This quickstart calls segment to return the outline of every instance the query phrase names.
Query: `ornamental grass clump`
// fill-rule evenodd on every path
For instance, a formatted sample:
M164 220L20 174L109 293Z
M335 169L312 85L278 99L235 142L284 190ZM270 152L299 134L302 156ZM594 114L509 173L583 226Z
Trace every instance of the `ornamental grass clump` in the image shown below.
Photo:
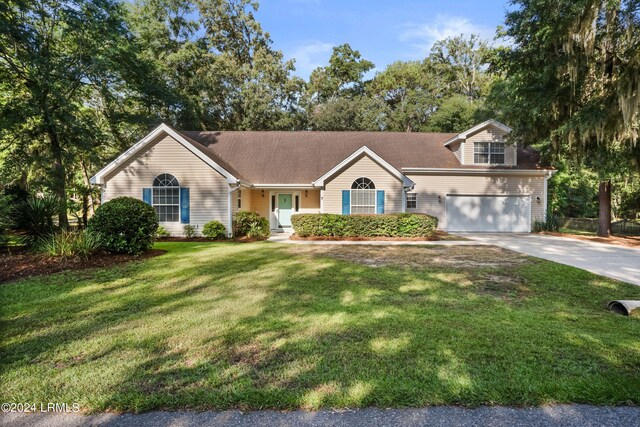
M35 244L35 250L50 256L65 259L77 258L88 259L88 257L98 251L101 247L99 238L92 233L85 230L80 231L60 230L42 238Z

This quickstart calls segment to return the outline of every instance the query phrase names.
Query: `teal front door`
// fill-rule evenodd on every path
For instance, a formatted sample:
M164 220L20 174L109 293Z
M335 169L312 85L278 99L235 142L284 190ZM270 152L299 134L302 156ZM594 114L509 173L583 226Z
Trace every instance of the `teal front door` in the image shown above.
M278 194L278 228L291 227L292 203L292 194Z

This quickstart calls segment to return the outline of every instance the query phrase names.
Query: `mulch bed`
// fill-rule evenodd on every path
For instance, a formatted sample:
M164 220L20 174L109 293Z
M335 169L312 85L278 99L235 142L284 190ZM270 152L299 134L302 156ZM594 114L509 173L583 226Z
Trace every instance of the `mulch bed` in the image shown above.
M640 248L640 236L611 236L607 238L596 236L582 235L566 233L552 232L542 232L539 234L549 235L559 237L567 237L575 239L595 242L629 247L634 248Z
M290 236L290 240L311 241L429 241L452 240L446 238L449 234L439 231L430 237L345 237L323 236L301 237L294 234Z
M215 242L244 243L249 243L258 241L265 240L265 239L252 238L244 237L232 239L217 239L219 240L204 238L206 237L193 237L189 238L185 237L165 237L156 239L156 242L210 242L208 243Z
M65 260L40 254L34 254L23 249L19 248L10 252L0 253L0 283L3 283L24 278L54 273L67 270L80 270L92 268L106 267L135 260L141 260L161 255L167 252L163 250L153 249L137 256L131 255L98 253L86 259L69 259Z

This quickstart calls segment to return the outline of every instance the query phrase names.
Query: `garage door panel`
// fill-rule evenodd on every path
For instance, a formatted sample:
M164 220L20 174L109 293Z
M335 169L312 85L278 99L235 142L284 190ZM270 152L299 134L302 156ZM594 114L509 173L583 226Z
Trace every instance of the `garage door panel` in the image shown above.
M530 232L529 220L530 214L530 196L468 196L448 195L446 201L447 231L464 231L475 232L479 231L494 232Z

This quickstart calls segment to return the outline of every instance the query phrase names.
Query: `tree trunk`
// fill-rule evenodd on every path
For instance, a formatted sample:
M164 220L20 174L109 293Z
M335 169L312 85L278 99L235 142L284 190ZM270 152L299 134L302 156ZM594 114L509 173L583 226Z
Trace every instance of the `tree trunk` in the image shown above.
M89 206L88 199L88 195L83 193L82 198L82 229L86 229L88 222L88 204Z
M66 180L65 172L63 164L63 154L58 135L54 127L51 123L46 123L46 130L50 141L53 160L53 169L52 173L53 183L52 189L54 194L60 199L60 209L58 217L59 221L59 226L63 228L67 228L69 224L68 220L67 209Z
M611 180L601 181L599 185L599 221L597 235L603 237L609 237L611 233Z
M88 213L91 213L92 216L94 212L94 207L95 201L92 192L93 186L90 182L89 172L88 171L84 159L81 163L82 172L83 176L84 184L88 189L87 193L88 209Z

